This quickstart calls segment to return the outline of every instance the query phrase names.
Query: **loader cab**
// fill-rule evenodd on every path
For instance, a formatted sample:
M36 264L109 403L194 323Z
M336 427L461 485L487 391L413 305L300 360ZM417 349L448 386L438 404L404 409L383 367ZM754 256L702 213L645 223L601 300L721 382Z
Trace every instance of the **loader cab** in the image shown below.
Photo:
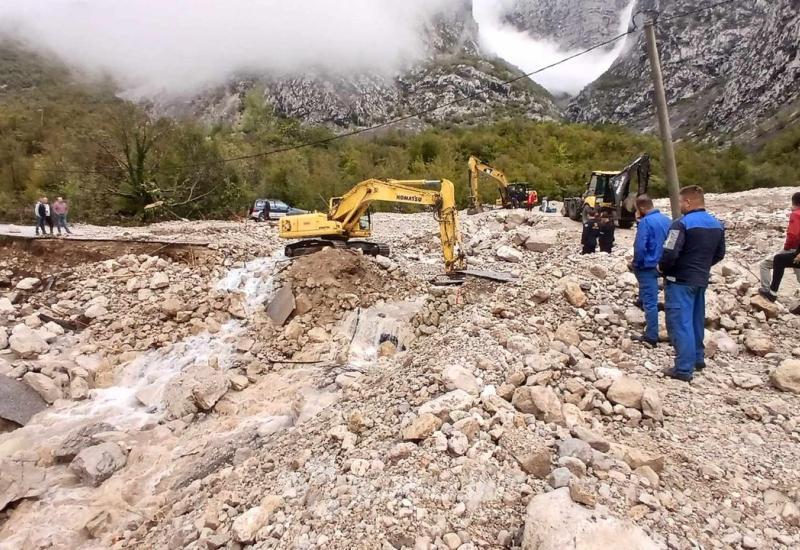
M613 172L609 172L597 171L592 173L585 196L585 198L591 197L595 197L596 202L603 204L614 204L616 192L613 179L620 174Z

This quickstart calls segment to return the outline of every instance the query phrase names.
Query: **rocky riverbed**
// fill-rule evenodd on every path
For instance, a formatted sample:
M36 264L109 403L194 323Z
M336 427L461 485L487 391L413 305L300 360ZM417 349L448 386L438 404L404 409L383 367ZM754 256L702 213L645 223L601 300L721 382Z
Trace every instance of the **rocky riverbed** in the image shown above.
M757 261L782 243L790 188L707 197L710 208L728 227L728 257L714 269L707 307L707 367L690 385L663 377L661 370L672 363L672 348L665 342L653 350L632 342L645 320L635 304L636 280L627 270L634 231L619 230L613 255L578 256L580 225L559 216L498 210L460 218L471 268L510 272L518 277L512 284L470 278L462 287L434 287L428 282L442 270L436 223L429 213L374 215L376 238L392 245L392 258L371 258L335 249L288 261L273 226L221 222L171 223L119 232L211 244L209 253L193 259L131 254L33 272L14 256L0 259L0 414L0 548L411 548L415 549L544 548L793 548L800 545L800 343L800 317L788 312L800 299L797 281L788 275L777 305L757 298ZM118 236L113 229L83 227L81 232Z

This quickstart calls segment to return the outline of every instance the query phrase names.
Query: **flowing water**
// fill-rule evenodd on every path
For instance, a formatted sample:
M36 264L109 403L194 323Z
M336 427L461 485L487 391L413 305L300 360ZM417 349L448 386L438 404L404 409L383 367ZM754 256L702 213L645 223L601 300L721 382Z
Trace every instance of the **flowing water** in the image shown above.
M158 403L165 387L172 378L196 365L206 365L212 357L223 370L230 367L234 357L236 340L247 330L244 321L231 320L215 334L206 333L188 338L165 349L148 352L124 366L114 387L92 390L88 401L53 407L36 416L27 426L0 436L0 459L25 456L26 460L35 462L61 443L66 435L83 426L100 422L110 423L120 431L118 440L131 447L126 466L97 488L79 485L63 464L46 468L45 492L36 499L21 500L0 530L0 549L69 548L106 548L100 538L87 540L83 526L99 513L110 513L109 530L118 529L125 519L140 515L141 510L157 508L159 483L187 464L181 459L199 453L211 439L255 429L263 437L314 416L335 401L336 393L318 390L315 384L318 372L312 367L267 373L251 391L228 393L238 412L234 416L211 415L203 420L202 426L189 425L183 434L160 423L164 414L159 406L146 407L136 396L142 392L149 394L148 402ZM420 300L379 305L352 313L337 329L349 337L350 345L347 369L363 371L376 362L380 340L390 338L401 350L415 338L409 322L423 304ZM230 270L216 285L217 290L244 292L248 314L264 306L273 293L273 277L282 260L281 256L253 260L241 268Z

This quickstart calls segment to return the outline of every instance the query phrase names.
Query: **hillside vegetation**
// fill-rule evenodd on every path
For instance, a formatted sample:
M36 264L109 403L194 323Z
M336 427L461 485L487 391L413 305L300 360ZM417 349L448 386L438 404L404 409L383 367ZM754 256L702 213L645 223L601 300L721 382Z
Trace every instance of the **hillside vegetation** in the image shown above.
M24 62L10 50L0 48L0 75L0 160L0 219L25 221L37 195L63 195L71 200L73 219L98 222L122 217L130 219L228 217L242 214L250 201L257 196L272 196L306 209L323 209L327 198L342 193L357 182L370 177L416 178L447 178L455 181L462 206L467 196L467 159L472 153L506 172L512 180L532 182L542 196L558 197L579 193L586 175L595 169L619 169L641 152L650 152L654 161L653 194L665 193L658 140L617 127L534 122L514 117L488 124L472 125L463 120L415 134L391 130L233 162L221 161L333 137L329 129L303 126L298 121L277 117L255 91L248 97L238 124L208 127L193 121L149 117L147 109L115 98L109 85L95 84L90 89L72 82L64 70L39 58L25 58ZM737 148L717 149L685 142L677 146L681 183L699 184L711 191L735 191L758 187L800 185L800 127L788 128L753 155ZM492 203L497 196L494 184L488 181L482 187L483 199Z

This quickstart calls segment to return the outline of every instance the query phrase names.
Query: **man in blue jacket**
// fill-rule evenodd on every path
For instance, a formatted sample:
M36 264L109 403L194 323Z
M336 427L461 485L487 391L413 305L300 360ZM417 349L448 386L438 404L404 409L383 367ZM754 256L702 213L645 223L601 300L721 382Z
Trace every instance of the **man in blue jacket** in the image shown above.
M657 268L662 255L663 246L672 223L670 219L654 207L652 199L646 195L637 197L636 204L637 213L639 220L634 245L634 254L632 267L639 284L639 295L645 314L646 326L644 334L634 339L650 347L656 347L659 338L658 313L659 276Z
M664 247L659 269L665 277L665 306L667 329L676 352L675 367L665 373L669 377L688 382L692 380L695 371L705 368L704 353L705 293L709 282L711 266L722 260L725 254L725 237L723 225L705 210L703 189L695 185L680 190L680 208L683 216L672 223Z

